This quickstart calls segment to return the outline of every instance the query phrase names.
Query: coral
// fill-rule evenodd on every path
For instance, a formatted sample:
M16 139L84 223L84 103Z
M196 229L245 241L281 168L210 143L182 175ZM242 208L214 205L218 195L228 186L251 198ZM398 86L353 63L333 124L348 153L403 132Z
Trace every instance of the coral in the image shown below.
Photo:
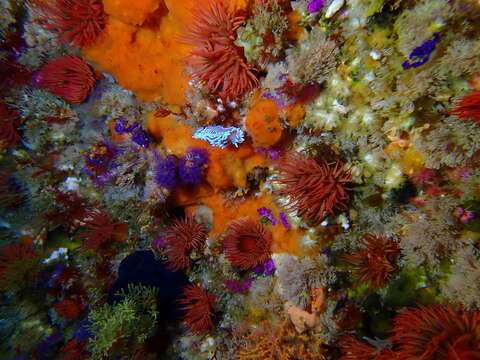
M109 245L114 241L126 241L127 225L114 221L110 216L110 215L97 209L89 210L85 217L81 221L81 233L75 236L75 238L82 239L84 240L83 244L85 248L92 250L96 253L99 252L104 252Z
M379 236L367 234L361 243L365 247L352 253L343 255L344 260L351 265L354 277L362 283L366 283L371 289L378 289L384 287L392 277L396 269L395 263L399 252L399 246L396 241Z
M103 30L106 22L106 18L103 7L103 2L100 0L48 0L44 1L38 0L34 0L30 3L34 10L40 12L42 19L45 23L45 27L49 30L55 31L63 42L68 42L80 47L91 46Z
M318 223L323 222L324 218L335 213L335 211L341 211L347 209L347 204L350 198L349 193L351 189L349 184L352 177L350 171L345 169L344 163L340 160L336 161L333 165L323 161L320 165L315 159L307 157L304 153L295 152L287 155L280 163L277 167L280 173L276 181L284 187L278 191L279 196L289 196L289 209L296 211L298 215L313 223Z
M254 73L254 69L245 61L242 48L237 47L234 43L236 31L245 20L245 16L230 6L228 7L218 0L209 0L205 5L194 10L194 20L183 37L184 41L194 47L189 56L187 64L193 69L192 77L200 79L213 93L217 93L224 99L237 100L260 84Z
M164 233L164 238L168 260L170 270L176 271L180 269L184 269L188 267L190 263L189 253L194 250L198 250L205 244L207 233L203 224L197 222L193 217L188 216L184 219L177 219Z
M267 261L271 255L272 233L259 223L249 218L246 218L241 220L235 221L229 225L227 232L224 239L223 244L227 258L234 266L237 266L244 270L248 270Z
M178 167L178 171L179 177L183 184L188 184L197 185L202 182L205 168L208 162L208 154L205 149L197 148L192 148L187 151L186 155L179 160Z
M480 312L469 312L462 310L458 310L449 305L435 305L431 306L421 306L417 308L412 308L396 316L394 320L393 334L391 339L396 345L398 357L402 359L421 360L473 359L480 356L480 350L478 346L480 342Z
M287 59L289 73L294 83L300 83L304 85L316 83L320 84L324 82L335 68L337 63L336 58L338 50L335 42L327 38L325 33L319 29L316 29L310 33L308 40L300 46L289 52Z
M209 331L214 328L213 316L216 299L214 295L210 294L199 285L190 285L185 287L183 293L184 299L179 300L179 303L183 305L182 310L187 311L183 317L183 320L187 325L192 333L199 334Z
M323 342L316 333L309 331L299 335L289 320L284 320L278 324L266 322L262 323L260 327L253 331L244 338L247 344L241 347L237 353L237 360L265 360L263 359L288 360L300 359L307 360L322 360L326 359L325 352L325 347Z
M458 100L454 109L450 111L450 115L455 115L467 121L472 121L477 123L477 126L480 126L480 91L476 90L464 96Z
M300 258L289 255L285 255L276 260L277 269L277 273L280 289L282 299L289 302L303 310L309 309L312 299L311 294L313 289L321 288L329 286L335 282L336 278L335 270L330 264L327 256L322 253L314 257L308 257Z
M79 104L86 100L92 90L96 80L95 75L90 67L84 60L77 56L73 55L64 55L48 62L44 65L35 76L34 81L39 87L43 88L51 93L61 97L74 104Z
M461 245L456 238L458 231L458 221L453 213L458 204L458 200L450 196L441 198L435 197L429 197L425 199L425 204L422 209L409 213L402 214L398 220L401 224L405 224L400 242L401 253L415 266L423 265L436 266L440 264L440 260L446 253L450 253Z
M122 292L123 300L113 305L105 304L92 309L89 314L88 318L90 325L87 327L93 336L89 342L89 350L91 351L93 359L102 359L108 356L122 355L134 353L145 340L153 333L158 313L157 311L156 296L157 289L141 285L130 285L128 288L128 293Z
M66 227L70 229L72 228L76 228L80 225L82 221L88 217L89 213L86 202L80 198L78 194L74 192L62 192L58 190L54 192L54 207L43 216L49 221Z
M235 44L243 48L245 56L248 62L263 70L267 68L268 64L272 63L279 59L283 54L287 40L288 22L286 14L281 3L275 0L255 2L251 10L252 14L244 26L238 29L238 37Z
M18 128L20 125L20 118L18 113L15 109L8 106L3 103L0 103L0 147L13 146L17 144L22 140L18 132Z
M216 146L224 148L230 143L236 146L244 141L244 134L242 129L234 127L212 126L206 127L201 127L196 130L192 137L196 139L200 139L208 141L212 146Z

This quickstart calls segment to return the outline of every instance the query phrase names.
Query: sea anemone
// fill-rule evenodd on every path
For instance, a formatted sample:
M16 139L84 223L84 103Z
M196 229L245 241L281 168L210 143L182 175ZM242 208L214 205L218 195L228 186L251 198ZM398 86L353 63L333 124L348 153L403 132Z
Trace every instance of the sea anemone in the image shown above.
M69 300L63 300L63 301L56 303L54 306L55 311L60 315L68 319L77 319L83 309L83 305L79 303Z
M351 189L349 185L352 177L350 171L345 169L344 163L340 160L332 164L324 161L320 164L312 158L307 157L302 153L296 152L287 156L278 166L280 173L279 177L276 181L285 187L277 192L280 195L285 195L289 197L289 209L297 211L299 216L303 216L307 220L313 223L319 223L323 221L325 217L332 214L336 211L342 211L347 209L347 204L350 198L349 193Z
M0 103L0 147L9 146L13 146L20 142L21 138L17 130L20 125L20 118L18 112L14 109L8 106L3 103Z
M464 96L457 102L456 106L450 113L451 115L455 115L467 121L473 122L477 122L477 125L480 126L480 91L478 90L470 93Z
M30 284L35 282L39 270L40 258L34 249L27 245L19 243L5 245L0 250L0 289L3 290L21 289Z
M169 264L168 269L174 271L187 268L190 263L189 253L194 250L200 249L204 245L207 236L207 232L203 224L196 222L193 217L188 216L184 219L178 219L164 232L164 239L166 246L166 252Z
M79 57L74 55L64 55L48 62L38 72L35 77L35 82L39 87L43 88L53 94L61 97L74 104L80 104L86 99L92 90L96 81L95 74L87 63Z
M271 253L271 247L273 240L272 234L261 224L249 218L245 218L232 223L229 227L223 243L228 260L234 265L246 270L253 268L269 260Z
M480 358L480 311L472 312L457 310L450 305L436 305L432 306L422 306L407 311L396 316L394 320L393 335L390 339L394 341L399 359L418 360L450 360L454 359L471 360Z
M82 227L85 229L79 234L74 237L76 238L83 239L84 243L83 244L85 248L90 249L96 252L105 250L106 245L107 247L111 241L120 241L124 240L124 234L126 234L127 226L128 225L116 222L107 214L96 209L90 211L82 221Z
M370 288L377 289L384 287L391 278L396 268L395 264L399 251L399 246L396 241L378 236L366 234L362 242L364 248L358 250L350 254L343 255L343 259L350 264L353 270L354 277L358 279L361 283L366 283Z
M80 47L92 45L97 37L105 27L106 18L103 7L103 2L100 0L49 0L45 1L39 0L34 0L32 3L33 8L41 13L43 19L46 23L46 28L59 33L60 38L63 42L70 43Z
M180 304L184 305L181 309L187 312L183 315L183 320L187 325L192 333L199 334L206 332L214 327L213 320L214 307L216 300L215 296L209 293L199 285L189 285L184 288L183 293L184 299L179 300Z
M254 73L254 69L247 63L242 49L234 44L236 37L236 31L245 20L245 16L232 7L228 7L221 1L210 0L206 5L195 10L193 23L189 27L182 40L194 47L186 64L193 69L192 77L200 79L212 92L217 93L224 99L237 100L260 84Z
M371 345L358 340L354 336L347 335L340 339L339 345L342 351L342 355L338 360L391 360L400 359L394 352L388 349L379 349Z

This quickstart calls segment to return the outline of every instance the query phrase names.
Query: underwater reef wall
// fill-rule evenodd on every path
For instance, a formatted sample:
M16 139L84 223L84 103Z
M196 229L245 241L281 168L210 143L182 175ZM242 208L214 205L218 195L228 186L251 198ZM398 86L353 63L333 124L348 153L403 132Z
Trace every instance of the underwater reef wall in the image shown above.
M0 359L331 360L474 360L480 356L480 0L467 0L1 0L0 9Z

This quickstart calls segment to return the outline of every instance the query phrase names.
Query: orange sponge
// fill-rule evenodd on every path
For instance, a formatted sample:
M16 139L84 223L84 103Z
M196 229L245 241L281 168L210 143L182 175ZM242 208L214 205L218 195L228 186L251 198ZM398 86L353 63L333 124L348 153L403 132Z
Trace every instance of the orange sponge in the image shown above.
M279 110L274 100L263 98L258 99L248 113L245 121L245 125L247 132L252 138L254 146L259 147L270 147L278 143L282 136L283 130L279 118Z

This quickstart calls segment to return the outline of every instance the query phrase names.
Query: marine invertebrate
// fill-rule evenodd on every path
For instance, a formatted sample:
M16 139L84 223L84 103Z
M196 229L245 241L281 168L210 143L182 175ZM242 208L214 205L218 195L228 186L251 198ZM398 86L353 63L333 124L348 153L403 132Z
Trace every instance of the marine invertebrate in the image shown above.
M361 242L364 247L349 254L344 254L343 259L350 264L355 278L361 282L366 283L371 289L378 289L384 287L392 277L396 269L395 265L399 250L399 246L396 241L379 236L366 234Z
M269 209L265 207L260 207L262 208L258 208L257 211L260 216L264 217L269 220L272 225L278 225L278 222L273 215L270 209Z
M6 90L19 86L26 84L30 79L31 75L31 71L28 70L21 64L15 59L13 55L9 54L9 55L0 58L0 93Z
M18 128L20 125L20 118L18 112L14 109L10 107L3 103L0 103L0 147L13 146L20 142L21 138L18 132Z
M126 240L127 225L114 221L107 213L103 212L98 209L90 210L82 220L81 225L83 229L80 234L76 235L75 238L81 239L85 240L83 244L85 248L90 249L96 252L100 252L105 251L107 246L113 241L122 241Z
M173 190L178 184L178 159L173 155L169 155L162 159L160 158L157 159L157 164L155 168L155 174L154 179L156 184L168 190Z
M450 111L450 114L457 116L465 121L476 122L480 128L480 91L476 90L469 93L458 100L454 109Z
M227 258L234 266L237 266L244 270L250 269L265 262L270 258L272 241L273 241L272 234L264 227L260 223L256 222L249 218L245 218L234 222L230 224L224 239L223 244Z
M76 302L69 300L64 300L55 304L54 307L55 311L60 315L68 319L77 319L84 307L81 303Z
M205 243L207 235L207 231L203 224L197 222L193 217L188 216L184 219L176 219L173 223L164 233L164 239L166 247L166 254L168 258L168 269L175 271L187 268L190 263L189 252L200 249Z
M255 103L248 113L245 120L245 128L253 140L254 146L268 148L279 142L283 133L283 129L280 121L279 110L274 100L262 98Z
M68 101L74 104L79 104L86 100L93 88L96 81L95 74L87 63L81 58L75 55L67 54L59 57L50 61L44 65L34 77L35 84L53 94L63 98Z
M201 127L197 129L192 137L196 139L201 139L209 142L212 146L216 146L224 148L230 143L238 147L238 144L244 142L244 133L242 129L235 127L211 126L206 127Z
M87 204L84 200L80 198L78 194L74 192L63 192L56 190L54 193L54 208L45 214L45 218L49 221L66 227L69 229L73 229L78 227L84 219L88 216L89 212L87 208Z
M316 28L309 36L306 42L305 46L298 47L290 52L287 58L289 73L294 83L300 83L304 85L313 84L320 84L324 82L335 68L337 63L336 58L338 50L335 42L327 38L326 34L321 30Z
M179 300L180 304L184 305L181 309L187 312L183 315L183 320L187 325L192 333L199 334L209 331L214 328L213 318L216 299L214 295L210 294L199 285L194 284L184 287L183 294L184 298Z
M24 204L26 200L24 194L16 183L14 177L13 179L14 170L10 168L5 168L1 167L0 170L0 209L10 209L15 208Z
M413 67L418 67L426 63L430 58L432 53L435 49L439 41L439 36L438 32L433 34L433 39L426 41L421 45L417 47L410 53L408 61L404 61L402 64L403 69L405 70L409 69Z
M192 184L194 185L202 183L203 174L206 165L208 161L208 154L205 149L197 148L192 148L187 151L186 155L179 160L178 165L178 172L180 180L185 184Z
M379 349L376 347L361 341L360 341L353 336L348 335L341 338L339 345L342 351L342 355L339 360L393 360L400 359L395 352L387 348Z
M40 259L36 251L31 247L27 245L19 243L11 243L0 248L0 290L14 290L24 288L34 282L38 273L38 266L40 263Z
M308 10L310 13L314 13L319 11L325 6L326 0L311 0L308 5Z
M188 30L181 39L194 47L189 56L187 63L193 70L192 76L200 79L213 93L217 93L225 99L236 100L240 98L245 94L258 86L259 82L254 74L254 70L245 60L242 48L236 46L233 42L236 36L236 31L245 20L245 15L230 6L226 6L222 1L210 0L204 5L194 10L193 23L188 25Z
M334 214L335 211L341 211L347 209L347 204L350 198L349 193L351 189L349 184L352 177L350 171L346 169L343 161L339 160L332 164L325 161L318 163L315 159L307 157L304 153L295 152L289 154L281 161L277 167L280 173L277 182L285 187L278 191L278 195L289 196L289 202L288 209L297 211L298 215L313 223L320 223L326 216Z
M103 2L100 0L49 0L45 1L35 0L31 2L33 9L40 13L47 29L58 33L62 41L68 43L81 47L92 45L97 37L105 27L106 17L103 7Z
M450 305L442 305L438 304L431 306L420 306L416 308L412 308L396 316L394 322L391 339L396 345L399 359L421 360L474 359L480 357L480 322L480 311L470 312L460 309L456 309Z
M126 133L131 134L131 138L133 142L140 146L144 147L146 150L152 142L150 137L147 132L143 130L139 122L135 121L133 124L129 125L127 119L122 117L117 120L114 126L115 131L119 134L124 134Z
M119 154L119 150L112 144L107 142L103 142L93 146L90 150L85 153L85 160L88 170L92 172L94 176L98 176L104 174L110 168L115 157Z

